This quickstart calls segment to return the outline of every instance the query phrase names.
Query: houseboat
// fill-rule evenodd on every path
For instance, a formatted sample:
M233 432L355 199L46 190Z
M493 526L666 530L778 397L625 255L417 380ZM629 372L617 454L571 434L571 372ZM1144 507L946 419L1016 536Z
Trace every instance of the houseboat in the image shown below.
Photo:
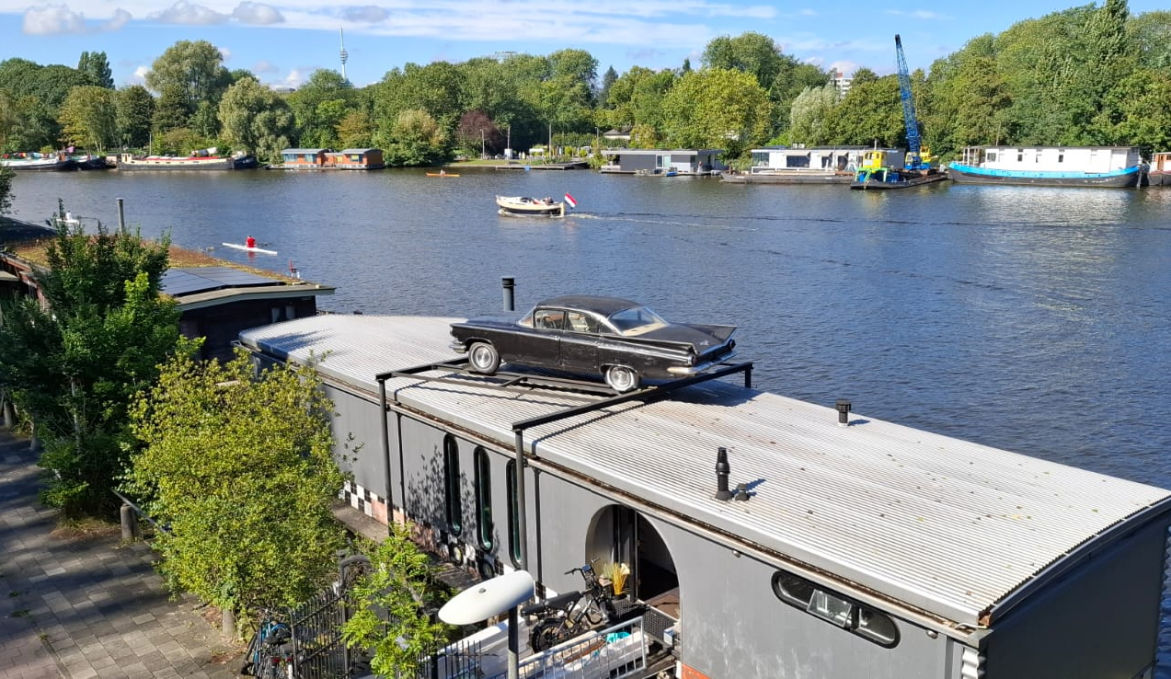
M1139 182L1143 166L1138 147L1111 147L1107 146L1065 147L980 146L964 148L962 161L949 163L948 174L956 183L987 184L1005 184L1072 187L1133 187Z
M324 156L323 169L366 170L382 169L384 166L382 149L373 148L353 148L335 152L327 152Z
M294 169L317 170L324 169L326 162L326 155L332 151L326 148L288 148L281 151L282 163L271 165L269 169Z
M241 152L228 156L217 155L218 151L215 147L197 151L186 157L174 156L160 156L150 155L137 157L129 153L120 154L116 163L116 169L123 171L149 170L154 171L205 171L247 169L258 167L256 159Z
M1149 186L1171 186L1171 152L1159 152L1152 155L1146 175Z
M901 149L868 149L863 152L862 159L850 184L851 190L889 190L906 188L943 181L948 177L936 168L911 169L906 161L908 154L904 155Z
M489 377L459 373L446 318L324 315L244 331L240 338L260 366L282 361L316 365L334 409L332 427L339 464L353 476L342 493L360 521L412 520L438 554L483 578L523 568L536 577L538 598L580 588L581 580L566 571L590 561L628 566L627 597L646 604L638 640L670 650L677 678L736 679L751 677L1010 679L1025 677L1153 677L1171 513L1170 491L853 414L848 401L825 407L711 378L614 397L520 371ZM734 377L737 366L704 377ZM563 676L566 668L544 670L543 676Z
M848 183L853 180L855 171L862 163L862 155L867 147L845 147L792 148L784 147L770 147L751 150L752 165L748 173L724 173L720 180L730 183L774 183L778 184L803 183Z
M696 150L684 149L667 150L651 149L605 149L601 151L605 161L599 171L603 173L657 175L666 175L672 173L679 175L699 176L717 174L725 168L718 158L724 151L720 149L700 149Z
M15 171L62 171L76 169L77 165L75 161L63 154L18 153L20 154L6 154L0 157L0 166L7 167Z

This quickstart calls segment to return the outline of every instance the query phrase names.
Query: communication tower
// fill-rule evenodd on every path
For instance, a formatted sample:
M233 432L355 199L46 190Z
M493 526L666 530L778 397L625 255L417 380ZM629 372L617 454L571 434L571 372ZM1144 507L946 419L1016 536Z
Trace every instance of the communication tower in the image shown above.
M349 82L346 73L346 63L348 59L348 54L344 46L344 33L342 28L339 28L339 37L341 46L340 53L341 67L341 72L344 81Z

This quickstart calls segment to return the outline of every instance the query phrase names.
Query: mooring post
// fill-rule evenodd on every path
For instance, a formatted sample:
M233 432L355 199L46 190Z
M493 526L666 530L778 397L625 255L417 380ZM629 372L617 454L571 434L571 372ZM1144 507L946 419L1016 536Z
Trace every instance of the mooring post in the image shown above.
M139 535L137 516L133 508L128 503L122 503L120 510L121 536L123 541L132 541L137 539Z
M10 399L5 394L0 397L0 411L2 411L3 428L10 431L15 425L15 414L13 405Z
M115 200L117 201L118 214L119 234L126 235L126 230L124 214L124 202L123 198L119 197Z
M231 640L235 639L236 635L236 621L234 611L229 608L223 608L221 617L222 633L225 638Z

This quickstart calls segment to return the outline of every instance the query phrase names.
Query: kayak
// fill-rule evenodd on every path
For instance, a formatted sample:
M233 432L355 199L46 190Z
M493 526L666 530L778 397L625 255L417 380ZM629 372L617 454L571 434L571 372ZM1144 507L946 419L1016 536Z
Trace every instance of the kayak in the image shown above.
M252 253L255 253L271 255L278 255L277 251L256 247L248 247L247 245L234 243L222 242L223 246Z
M432 177L458 177L461 176L457 173L435 173L427 172L425 176Z

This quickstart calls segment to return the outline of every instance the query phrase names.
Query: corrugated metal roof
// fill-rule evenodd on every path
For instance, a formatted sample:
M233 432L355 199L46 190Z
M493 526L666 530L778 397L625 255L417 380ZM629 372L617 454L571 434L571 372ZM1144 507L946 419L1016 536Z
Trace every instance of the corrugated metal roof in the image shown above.
M959 623L977 625L982 615L1079 545L1121 521L1171 497L1169 491L857 415L851 427L838 427L835 409L720 382L709 382L677 392L671 399L647 405L629 403L528 430L525 437L535 455L580 472L653 503ZM450 358L448 324L457 319L360 316L318 316L245 331L244 342L301 362L324 356L320 371L373 393L377 373ZM401 402L512 446L511 423L580 403L580 399L543 391L525 395L467 386L428 385L404 378L387 381L388 392ZM715 450L720 445L729 448L732 484L750 483L755 494L749 502L715 501Z

